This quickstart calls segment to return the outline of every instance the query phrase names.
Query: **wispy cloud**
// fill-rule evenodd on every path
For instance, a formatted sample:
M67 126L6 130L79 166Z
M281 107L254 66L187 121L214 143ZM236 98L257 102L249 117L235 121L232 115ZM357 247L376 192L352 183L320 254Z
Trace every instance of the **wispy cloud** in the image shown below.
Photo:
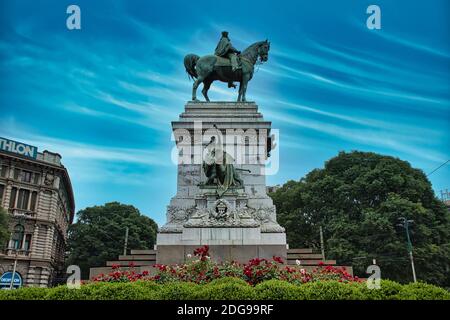
M274 112L270 112L270 117L286 123L318 132L336 138L342 139L348 141L379 148L380 147L388 149L393 151L400 152L424 159L436 162L440 162L446 159L446 155L427 148L420 147L416 145L412 146L408 142L410 134L391 134L365 128L354 128L341 126L325 122L307 119L302 119L289 115L289 116ZM301 142L301 135L298 135L298 141Z
M402 35L396 34L391 31L385 31L381 32L377 32L373 33L374 35L392 43L400 45L410 49L417 50L425 53L434 55L445 58L450 59L450 53L440 48L433 47L432 45L421 43L416 40L407 39L410 37L410 34L406 35ZM360 21L352 20L352 25L356 28L364 28L366 27L359 22Z

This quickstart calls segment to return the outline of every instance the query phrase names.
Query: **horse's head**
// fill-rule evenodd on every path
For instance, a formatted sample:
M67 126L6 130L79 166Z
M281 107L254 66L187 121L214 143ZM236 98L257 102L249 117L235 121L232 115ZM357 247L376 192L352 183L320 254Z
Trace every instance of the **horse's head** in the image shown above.
M268 59L268 53L270 49L270 43L268 40L264 40L266 41L261 42L259 47L258 48L258 53L261 62L266 62Z

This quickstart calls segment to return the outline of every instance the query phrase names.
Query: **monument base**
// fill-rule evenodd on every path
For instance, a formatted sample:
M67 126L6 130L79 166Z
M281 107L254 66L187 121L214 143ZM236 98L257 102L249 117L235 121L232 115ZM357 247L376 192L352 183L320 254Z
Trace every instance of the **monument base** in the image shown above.
M157 238L157 263L162 264L184 263L196 248L206 245L210 246L210 254L212 259L219 262L228 261L236 261L245 263L254 258L264 258L269 259L276 255L286 260L287 254L286 237L286 233L262 233L260 227L252 228L244 228L217 227L213 228L183 228L183 231L178 233L158 233Z
M266 190L266 168L272 147L271 122L265 121L254 102L237 103L233 102L188 102L178 120L172 122L173 134L179 151L183 156L178 163L177 192L168 205L166 215L168 220L159 230L156 243L157 263L162 264L184 263L196 248L206 245L210 246L211 259L218 261L237 261L243 263L255 258L272 258L276 255L286 260L287 250L285 229L276 221L276 209Z
M209 245L209 251L212 261L219 262L225 262L236 261L240 263L248 263L249 260L256 258L260 258L271 259L275 256L281 257L283 260L287 260L287 252L286 245ZM158 245L157 250L157 264L181 264L191 260L189 257L193 255L194 250L201 246L197 245Z

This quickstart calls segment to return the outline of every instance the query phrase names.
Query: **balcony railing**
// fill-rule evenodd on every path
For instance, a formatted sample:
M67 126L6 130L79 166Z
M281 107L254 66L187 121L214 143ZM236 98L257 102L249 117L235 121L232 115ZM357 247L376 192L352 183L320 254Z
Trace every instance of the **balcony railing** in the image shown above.
M10 256L15 256L17 255L19 257L28 257L30 254L30 250L20 249L10 248L6 248L5 251L5 255Z
M24 217L33 218L36 216L36 212L28 210L15 208L10 208L9 207L8 212L14 216L19 217Z

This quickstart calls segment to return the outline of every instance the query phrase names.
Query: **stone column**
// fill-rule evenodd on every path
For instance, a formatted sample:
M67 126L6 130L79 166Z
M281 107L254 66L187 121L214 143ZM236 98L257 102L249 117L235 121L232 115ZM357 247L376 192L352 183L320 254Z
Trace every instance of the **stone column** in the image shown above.
M9 208L10 199L11 197L11 193L13 186L12 182L10 181L8 181L5 187L4 204L4 208Z
M45 252L44 257L48 259L51 259L52 255L53 241L54 227L53 225L51 226L47 226L46 243L45 248Z
M38 223L35 223L34 228L33 236L31 242L31 253L30 255L33 259L37 254L37 246L39 234L39 227Z

